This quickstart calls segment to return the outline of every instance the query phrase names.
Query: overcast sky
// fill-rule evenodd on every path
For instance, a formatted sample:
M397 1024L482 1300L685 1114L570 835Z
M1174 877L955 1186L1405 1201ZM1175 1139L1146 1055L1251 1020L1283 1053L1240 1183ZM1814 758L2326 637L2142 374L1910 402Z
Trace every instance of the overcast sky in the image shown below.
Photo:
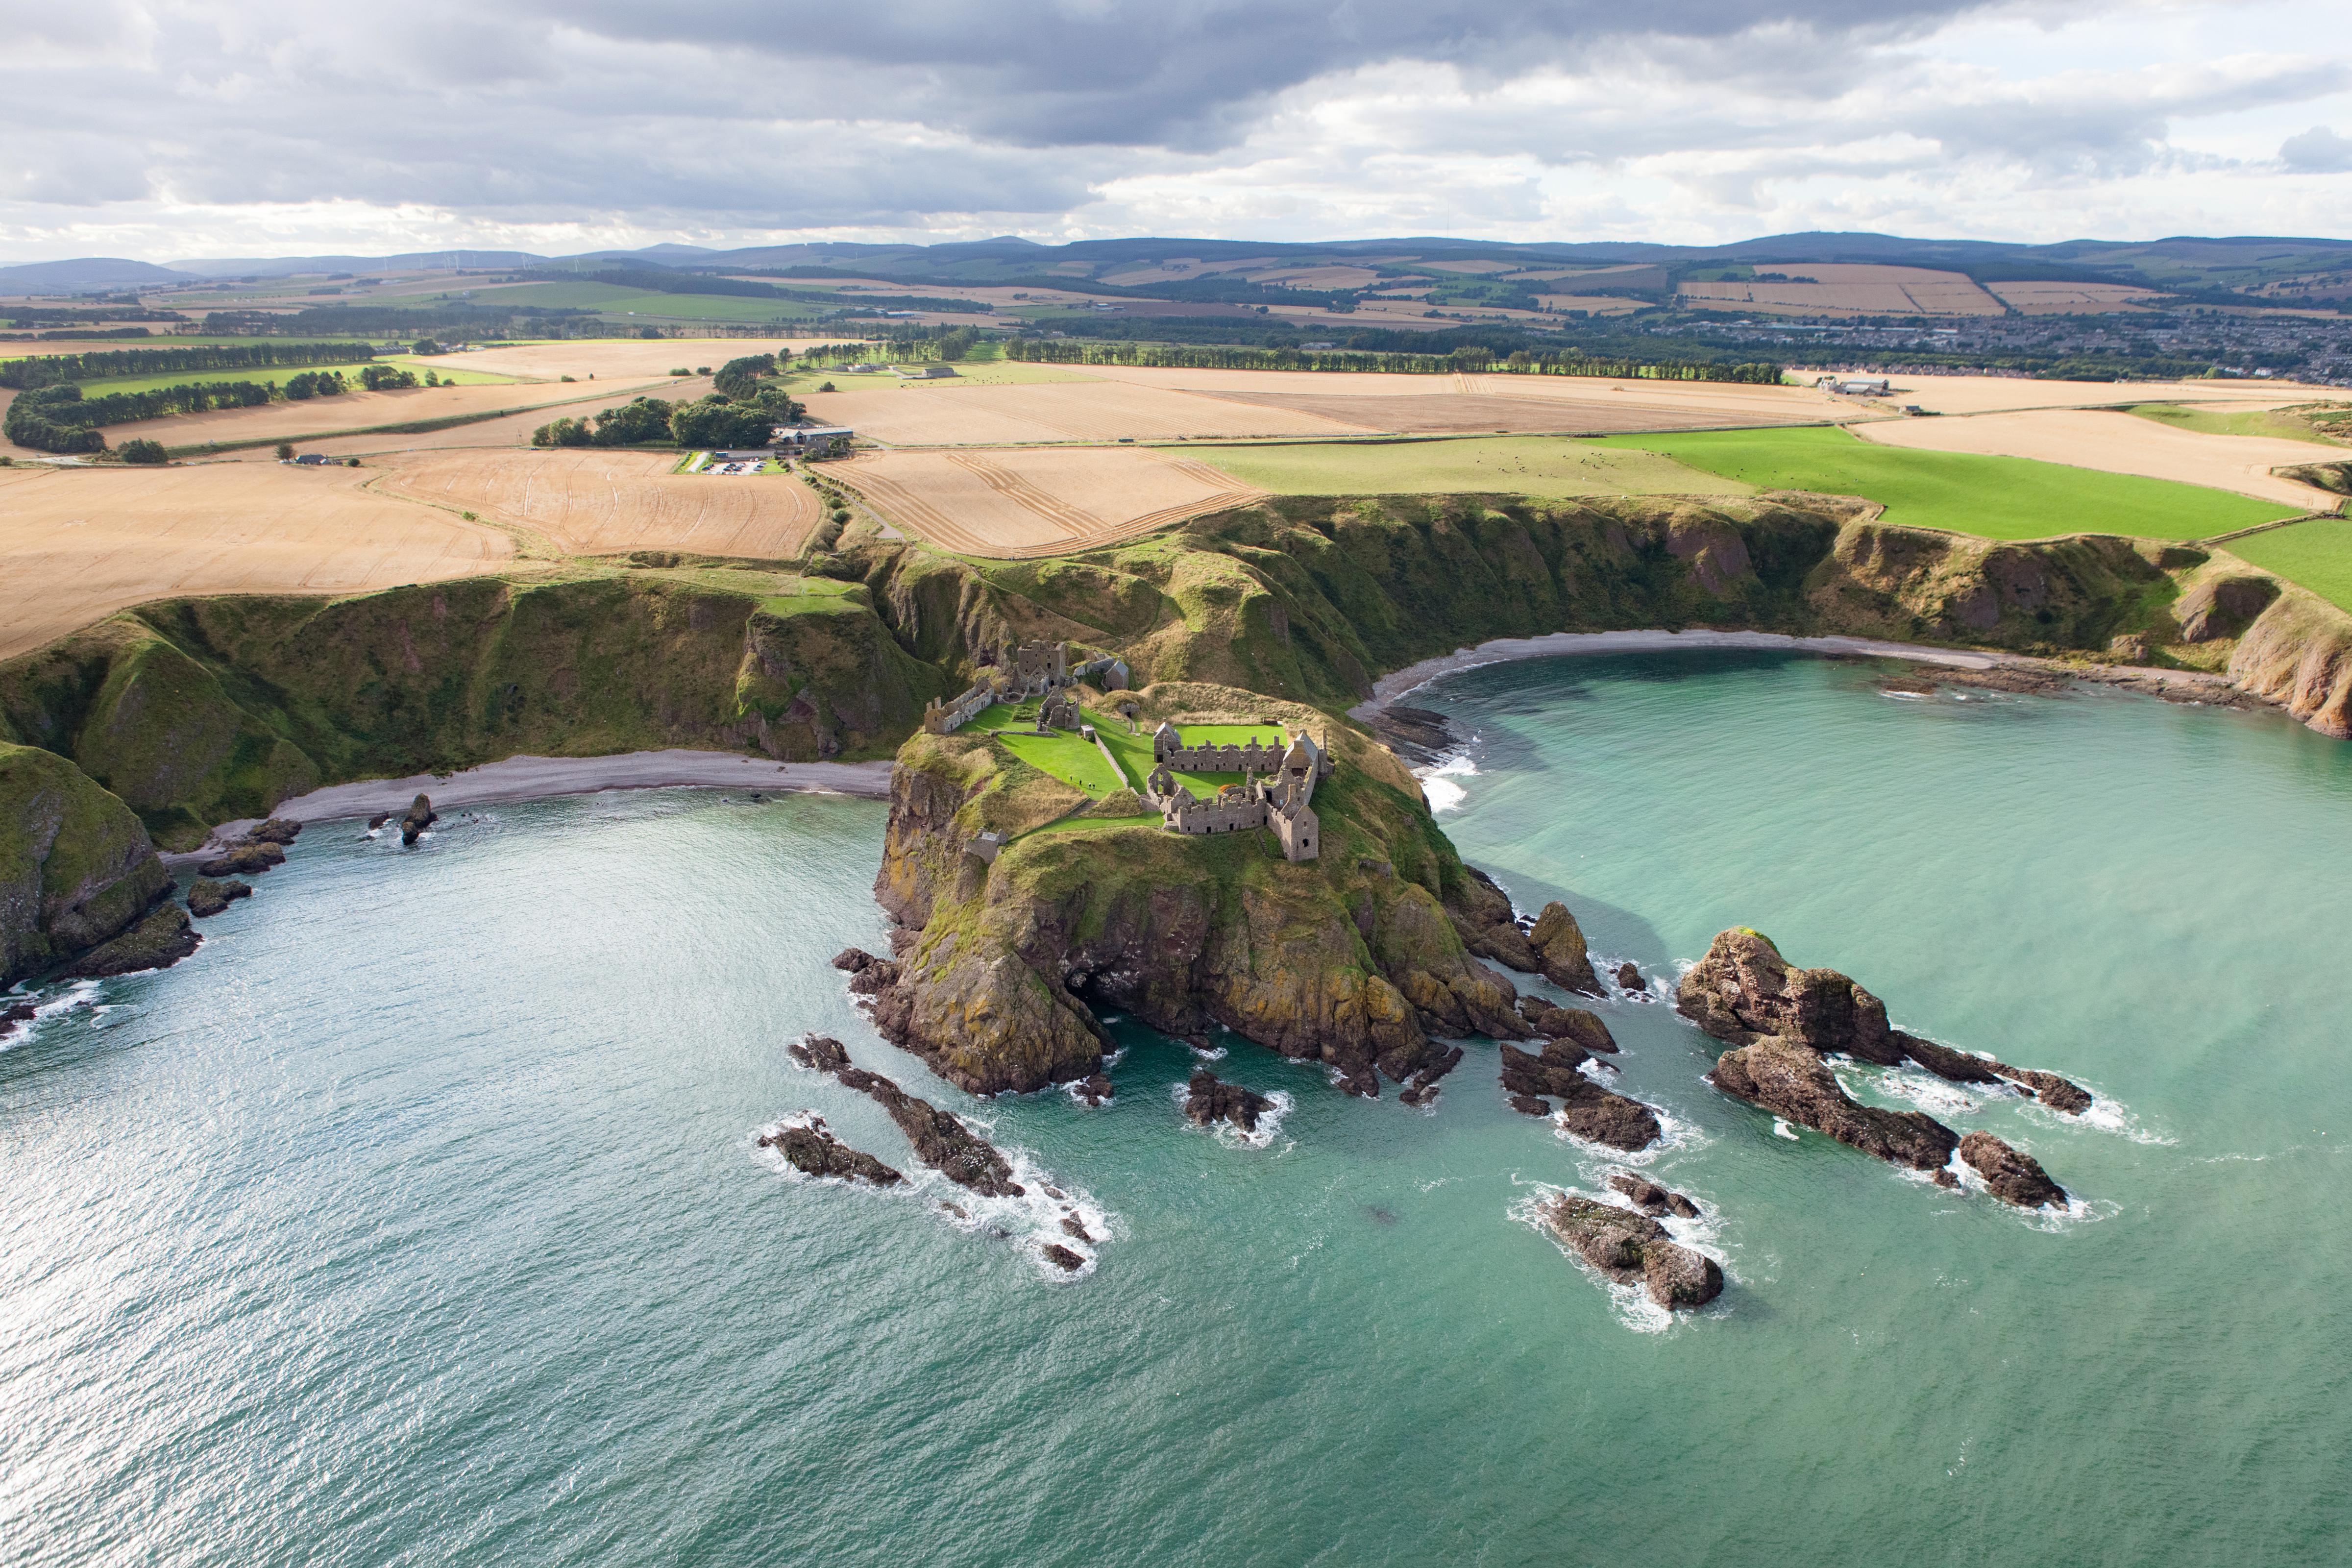
M852 6L783 6L731 0L412 0L396 6L278 0L0 0L0 261L110 254L149 259L480 247L560 252L673 240L719 247L803 239L1079 238L1151 234L1283 240L1437 234L1513 239L1715 241L1812 227L2036 241L2203 234L2352 235L2352 6L2342 0L864 0Z

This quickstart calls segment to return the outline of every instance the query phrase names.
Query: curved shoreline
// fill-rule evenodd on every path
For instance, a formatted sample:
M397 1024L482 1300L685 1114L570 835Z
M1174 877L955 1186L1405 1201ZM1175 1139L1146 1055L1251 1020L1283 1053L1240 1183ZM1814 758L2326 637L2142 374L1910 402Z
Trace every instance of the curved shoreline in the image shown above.
M770 792L815 792L887 799L892 762L782 763L736 752L673 749L573 758L520 755L446 775L422 773L397 779L362 781L329 786L281 802L271 816L306 824L404 809L420 792L430 795L436 808L516 802L612 790L688 786L743 787ZM236 838L260 819L239 819L215 826L207 846ZM210 847L162 857L168 866L191 862L213 853Z
M1412 691L1446 675L1489 664L1538 658L1687 649L1742 649L1803 652L1845 657L1881 658L1974 670L2011 668L2031 669L2221 705L2274 707L2224 677L2200 671L2105 665L2082 665L2005 652L1912 645L1847 636L1808 637L1746 631L1649 629L1590 633L1557 633L1536 637L1496 639L1410 665L1376 679L1370 698L1349 710L1349 716L1365 723Z

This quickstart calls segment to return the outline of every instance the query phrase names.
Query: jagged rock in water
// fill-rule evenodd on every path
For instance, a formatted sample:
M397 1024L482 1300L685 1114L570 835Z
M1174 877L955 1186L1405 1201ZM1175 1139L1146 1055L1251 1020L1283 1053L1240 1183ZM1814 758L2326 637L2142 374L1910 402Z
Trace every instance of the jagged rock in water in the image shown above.
M166 968L193 953L204 939L193 931L188 911L174 902L160 905L131 929L82 955L61 972L69 977L98 978Z
M1527 938L1536 953L1540 972L1549 980L1568 990L1593 995L1602 994L1602 988L1591 964L1585 939L1573 916L1559 900L1546 903Z
M1646 984L1637 966L1631 960L1621 963L1615 973L1615 978L1621 989L1630 992L1640 992L1646 989Z
M2049 1207L2063 1209L2068 1205L2067 1196L2032 1157L2017 1150L1991 1133L1977 1129L1962 1137L1958 1147L1961 1158L1985 1180L1988 1189L1996 1196L2014 1205L2026 1208Z
M1654 1215L1670 1212L1682 1218L1697 1218L1701 1211L1691 1200L1634 1173L1620 1172L1610 1175L1609 1185L1626 1196L1647 1214Z
M831 960L832 966L838 970L852 973L859 973L877 961L875 956L856 947L845 948Z
M37 1016L37 1007L31 1003L16 1003L0 1011L0 1038L5 1038L23 1024L32 1021Z
M199 875L207 878L224 878L239 874L258 874L284 862L287 858L285 849L277 843L242 840L226 847L222 854L200 863L197 868Z
M838 1040L812 1034L787 1046L787 1051L793 1060L804 1067L833 1074L851 1065L845 1047Z
M1684 977L1676 996L1676 1008L1713 1037L1740 1047L1770 1036L1824 1055L1843 1053L1880 1066L1896 1066L1907 1059L1954 1082L1990 1083L2002 1078L2026 1085L2052 1108L2076 1114L2093 1103L2088 1093L2056 1075L1978 1058L1889 1027L1884 1005L1865 989L1835 970L1791 968L1767 937L1739 927L1718 934L1706 957Z
M370 832L380 830L384 825L393 819L393 813L383 813L373 816L368 819L367 827Z
M1499 962L1521 973L1537 973L1541 963L1523 925L1514 911L1508 897L1486 873L1465 864L1472 901L1455 914L1465 947L1473 953Z
M894 1185L903 1180L902 1174L869 1154L849 1147L832 1135L821 1118L812 1116L807 1126L788 1126L757 1140L761 1147L775 1147L794 1167L810 1175L866 1182L877 1186Z
M438 815L434 809L427 795L420 793L415 798L410 807L401 819L402 837L404 847L413 846L425 830L438 820Z
M1576 1068L1587 1058L1581 1047L1564 1040L1547 1041L1542 1057L1536 1057L1507 1045L1501 1047L1502 1083L1512 1108L1532 1114L1549 1114L1549 1108L1538 1095L1561 1099L1561 1121L1578 1137L1631 1152L1645 1147L1661 1137L1662 1129L1650 1107L1601 1087Z
M1045 1259L1066 1272L1074 1272L1083 1268L1086 1260L1083 1256L1057 1243L1047 1243L1041 1251Z
M1097 1072L1077 1082L1077 1095L1088 1107L1098 1107L1114 1097L1114 1084L1108 1075Z
M1219 1121L1229 1121L1244 1132L1255 1132L1261 1115L1271 1109L1272 1101L1238 1085L1223 1082L1205 1068L1196 1069L1188 1080L1184 1113L1194 1123L1204 1127Z
M1403 1103L1415 1106L1429 1103L1436 1098L1440 1080L1460 1064L1465 1053L1459 1046L1447 1048L1444 1055L1429 1062L1417 1071L1399 1096Z
M1861 1106L1845 1095L1820 1055L1790 1041L1767 1037L1724 1053L1707 1079L1723 1090L1878 1157L1923 1171L1934 1171L1947 1164L1958 1142L1958 1134L1923 1113L1894 1111Z
M202 919L223 912L232 901L250 897L254 890L249 884L234 880L221 880L201 878L190 885L187 895L187 904L192 914Z
M266 842L283 846L292 844L301 830L302 824L290 819L272 817L247 831L244 837L250 842Z
M899 966L891 961L873 959L851 975L847 988L853 995L877 995L896 984L900 975Z
M1082 1243L1092 1244L1096 1239L1086 1229L1082 1221L1076 1213L1066 1211L1059 1220L1060 1228L1067 1235Z
M1520 997L1519 1011L1538 1034L1549 1038L1570 1040L1590 1052L1607 1055L1618 1054L1619 1047L1602 1018L1585 1009L1558 1006L1537 995Z
M1586 1261L1623 1284L1640 1280L1653 1302L1670 1309L1688 1309L1705 1305L1721 1293L1724 1282L1720 1268L1710 1258L1673 1241L1661 1225L1653 1218L1573 1194L1564 1194L1544 1205L1540 1212L1547 1226Z

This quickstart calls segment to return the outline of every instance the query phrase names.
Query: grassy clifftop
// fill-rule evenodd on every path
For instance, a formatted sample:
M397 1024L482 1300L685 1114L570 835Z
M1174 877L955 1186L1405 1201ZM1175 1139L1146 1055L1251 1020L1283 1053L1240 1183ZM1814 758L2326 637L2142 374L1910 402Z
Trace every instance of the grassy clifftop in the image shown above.
M0 743L0 986L9 985L55 961L106 942L133 923L168 888L170 879L140 821L124 804L100 787L69 762L35 748Z

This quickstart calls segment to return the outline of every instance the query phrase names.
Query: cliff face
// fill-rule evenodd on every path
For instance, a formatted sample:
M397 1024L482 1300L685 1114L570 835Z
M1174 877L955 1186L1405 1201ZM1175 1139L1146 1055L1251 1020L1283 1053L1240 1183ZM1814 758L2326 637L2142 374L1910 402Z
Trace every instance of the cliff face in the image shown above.
M169 889L170 879L135 814L68 762L37 749L0 743L0 987L105 942L132 926Z
M674 746L751 750L789 761L882 753L919 722L924 701L945 688L942 675L903 651L874 614L863 587L822 583L817 592L780 598L713 589L688 578L627 574L541 584L482 578L337 600L256 596L158 602L0 666L0 736L68 756L129 804L166 847L193 847L213 822L267 814L282 799L331 781L460 768L519 753L582 754Z
M1330 730L1339 770L1315 795L1325 843L1318 861L1289 864L1260 832L1188 839L1162 832L1156 820L1052 819L1081 804L1078 796L974 740L918 736L902 750L877 899L914 933L895 986L877 999L877 1019L897 1041L926 1055L943 1075L976 1092L1034 1089L1094 1072L1100 1061L1099 1012L1116 1009L1176 1036L1202 1039L1218 1024L1285 1055L1325 1062L1352 1091L1376 1095L1381 1074L1399 1082L1441 1059L1432 1033L1523 1037L1513 984L1466 952L1460 925L1492 919L1494 894L1467 871L1429 819L1411 778L1369 740L1247 692L1173 683L1139 693L1147 723L1160 717L1279 717ZM991 865L963 853L971 836L988 828L1016 834Z
M2309 727L2338 739L2352 739L2352 616L2297 588L2288 587L2260 613L2236 642L2227 667L2231 679L2242 688L2277 703Z

